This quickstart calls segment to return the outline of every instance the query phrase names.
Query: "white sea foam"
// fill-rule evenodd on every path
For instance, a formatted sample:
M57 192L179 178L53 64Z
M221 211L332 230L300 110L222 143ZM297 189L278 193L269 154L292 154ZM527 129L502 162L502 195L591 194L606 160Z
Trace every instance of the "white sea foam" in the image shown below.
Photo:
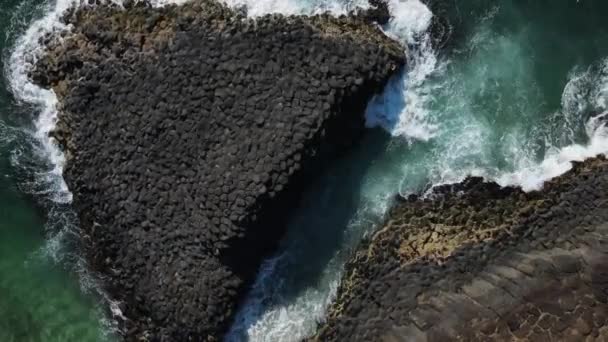
M35 122L35 137L40 144L40 148L35 151L47 157L53 166L52 171L39 174L40 180L49 186L53 194L53 201L64 203L71 201L71 194L62 178L62 174L65 158L54 142L49 137L49 132L54 128L57 118L57 99L54 93L50 90L43 89L32 83L28 76L29 72L39 56L42 48L40 40L45 34L54 30L66 29L59 20L60 14L74 4L74 0L64 1L58 1L55 6L50 6L49 10L43 18L34 22L17 41L8 61L5 66L12 92L19 101L35 106L40 112Z
M389 9L392 17L387 30L390 34L397 36L409 44L419 44L421 36L426 34L432 19L433 14L427 6L418 0L389 0Z
M606 125L608 114L606 105L608 84L608 58L601 63L600 71L591 67L583 72L572 72L562 94L561 108L558 119L562 121L558 128L562 131L566 140L570 143L562 147L550 146L542 161L538 162L527 156L522 157L516 170L499 175L495 180L502 185L518 185L527 191L540 189L545 182L566 172L572 168L572 161L580 161L602 154L608 154L608 129ZM574 143L577 137L574 128L582 125L584 129L584 134L587 139L587 143ZM584 112L589 110L601 113L591 116L583 125L581 121L585 118Z
M238 7L245 6L247 9L248 16L259 16L270 13L296 14L301 13L309 9L302 1L292 0L264 0L260 1L254 0L222 0L228 5L232 7Z
M605 121L608 116L608 111L590 119L586 125L586 132L590 141L586 144L572 144L560 149L554 148L550 149L543 160L539 163L535 163L531 162L526 165L525 164L516 171L501 175L497 178L497 182L503 186L510 185L520 185L525 191L539 190L546 181L563 174L572 168L572 161L580 161L602 154L608 153L608 132Z
M537 160L526 138L514 131L504 136L501 147L514 166L514 171L502 171L473 162L462 162L474 158L492 158L483 144L489 141L483 136L491 131L493 127L481 127L473 120L460 129L460 134L452 137L442 151L437 152L433 165L429 165L430 177L434 185L458 182L470 175L481 176L505 186L520 186L526 191L539 190L545 182L570 170L572 161L582 161L595 155L608 153L608 130L605 124L606 111L584 123L585 113L591 109L607 111L608 91L608 58L599 69L592 67L582 71L575 68L571 73L562 95L561 107L554 117L557 122L553 130L559 131L559 140L545 140L547 150L543 159ZM428 82L430 76L442 74L448 62L439 62L430 42L427 30L433 14L416 0L390 1L393 18L387 28L387 33L411 47L408 53L408 68L400 78L391 81L382 95L378 96L370 103L366 118L369 126L379 125L396 137L400 137L412 142L439 139L446 123L437 121L428 106L433 101L436 89L445 85ZM489 40L489 31L481 30L472 39L471 44ZM577 143L577 129L583 126L588 143ZM497 14L497 8L493 8L481 22L490 20ZM461 110L473 110L465 103Z
M606 153L606 147L608 142L608 138L605 133L600 130L592 135L591 142L587 145L581 145L577 144L571 145L557 151L550 151L547 156L541 163L526 167L512 173L508 173L498 178L498 183L502 185L520 185L526 191L540 189L545 181L560 175L570 170L572 166L570 161L582 161L588 158L601 154Z
M231 7L246 7L248 16L255 17L271 13L279 13L287 15L309 15L327 12L337 15L347 14L348 12L356 7L367 8L369 5L367 0L336 1L312 0L221 0Z
M322 319L326 309L334 295L338 284L338 279L335 275L327 274L319 281L323 286L307 287L293 302L282 297L290 284L278 276L280 267L288 267L292 266L288 259L290 258L290 249L285 252L264 262L260 270L256 281L246 303L235 319L235 324L227 336L225 341L232 342L242 341L245 335L249 341L298 341L314 332L317 320ZM267 301L279 304L269 309Z
M426 31L431 23L433 13L423 4L417 0L406 0L404 1L390 1L389 7L393 16L390 21L386 30L388 34L410 48L407 52L408 66L399 77L391 80L382 94L374 98L368 107L366 118L367 126L381 126L393 135L418 140L430 140L436 132L436 125L429 121L428 111L425 106L432 93L432 88L424 81L437 70L437 59L431 44L430 34Z

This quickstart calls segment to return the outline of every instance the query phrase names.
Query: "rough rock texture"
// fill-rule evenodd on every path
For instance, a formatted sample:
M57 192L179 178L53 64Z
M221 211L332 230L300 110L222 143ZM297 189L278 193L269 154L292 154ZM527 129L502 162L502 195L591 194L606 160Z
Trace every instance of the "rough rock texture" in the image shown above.
M321 341L547 341L604 341L608 339L608 172L608 162L603 156L576 165L570 172L546 184L542 191L526 193L517 188L503 188L474 177L462 183L437 189L431 199L408 198L394 208L386 225L372 237L362 244L348 264L336 301L330 310L328 321L323 325L314 339Z
M122 9L105 6L83 9L66 14L65 20L75 28L61 40L48 37L48 50L31 76L39 83L53 88L60 98L61 114L54 136L65 148L68 161L64 176L73 193L92 263L107 279L108 290L121 304L126 319L124 330L128 339L180 341L218 340L229 325L236 306L262 259L279 241L288 211L296 204L298 192L329 159L352 144L362 132L366 104L405 63L403 48L365 21L366 13L336 18L326 15L307 17L271 15L252 20L211 0L199 0L185 5L154 9L138 4Z

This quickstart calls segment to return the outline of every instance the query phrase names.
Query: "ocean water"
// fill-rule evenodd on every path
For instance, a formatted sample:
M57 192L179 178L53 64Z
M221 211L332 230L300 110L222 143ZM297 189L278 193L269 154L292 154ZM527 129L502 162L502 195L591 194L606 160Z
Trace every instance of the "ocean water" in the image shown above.
M25 100L11 88L15 80L12 74L26 64L10 62L15 45L33 19L43 15L46 10L44 1L0 0L0 60L3 72L0 81L0 342L21 342L106 341L110 339L110 326L106 322L100 302L86 281L83 263L78 256L73 215L69 207L70 194L62 186L60 170L52 159L57 158L42 139L45 133L40 104Z
M344 261L360 239L380 224L395 195L426 192L431 186L458 181L471 174L484 176L505 185L521 185L525 190L539 189L544 181L569 170L571 160L579 160L608 151L608 134L604 126L608 89L608 25L604 18L608 3L598 0L523 1L519 0L446 2L437 12L449 19L455 29L453 38L442 50L436 51L427 30L435 14L419 0L389 0L393 19L382 29L408 47L408 69L391 81L385 92L371 101L366 114L369 132L355 149L333 164L309 187L290 223L279 250L260 267L259 277L240 308L227 341L297 341L313 332L335 294ZM62 26L57 19L63 10L80 2L75 0L0 0L0 58L4 69L0 81L0 289L0 341L112 341L112 316L121 314L116 305L96 285L100 278L90 272L78 251L78 224L70 207L71 195L62 179L63 155L47 137L56 117L54 94L30 84L26 74L39 52L38 37ZM310 14L325 11L342 14L357 5L366 6L364 0L224 0L231 6L247 6L250 17L267 13ZM157 6L179 1L155 0Z

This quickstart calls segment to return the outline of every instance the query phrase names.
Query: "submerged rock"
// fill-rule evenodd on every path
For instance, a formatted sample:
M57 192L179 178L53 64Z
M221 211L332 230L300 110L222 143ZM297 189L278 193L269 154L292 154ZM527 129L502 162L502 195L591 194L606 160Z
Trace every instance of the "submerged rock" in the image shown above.
M502 188L494 183L487 183L479 178L470 178L462 183L437 188L430 198L402 200L392 211L384 227L360 245L347 265L335 303L330 307L328 321L324 323L313 340L324 341L498 341L521 339L532 341L559 340L585 341L608 339L608 257L608 201L606 195L608 188L608 162L603 156L575 164L570 172L547 183L541 191L526 193L517 188Z
M254 276L262 257L272 250L282 234L287 213L296 205L299 192L327 161L353 144L363 131L365 105L406 62L402 47L387 37L364 16L353 15L336 18L324 14L312 17L269 15L254 20L211 0L198 0L187 4L155 9L139 2L122 8L102 6L79 9L66 14L64 20L74 27L63 39L50 39L48 50L30 76L40 84L53 88L61 100L59 122L53 135L64 147L68 158L64 177L73 194L92 265L105 276L108 292L123 305L124 333L128 339L175 341L219 340L231 321L238 302Z

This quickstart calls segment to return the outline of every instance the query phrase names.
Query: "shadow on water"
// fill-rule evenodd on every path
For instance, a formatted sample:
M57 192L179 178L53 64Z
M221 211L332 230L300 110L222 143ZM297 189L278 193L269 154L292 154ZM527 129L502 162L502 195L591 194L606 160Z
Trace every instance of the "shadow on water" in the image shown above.
M288 232L281 247L282 250L289 250L297 270L289 273L286 286L289 290L284 293L285 298L289 303L290 298L298 297L302 291L318 283L329 263L344 244L345 235L348 231L347 227L357 219L358 211L361 207L361 189L370 168L386 150L389 140L389 136L381 130L372 130L366 135L357 151L336 162L304 195L297 211L290 223Z
M330 165L315 182L308 187L289 223L287 232L279 246L277 256L265 262L261 269L257 281L237 317L233 330L226 340L231 341L242 341L248 339L246 331L257 325L268 326L265 321L274 319L268 315L280 314L282 308L289 308L290 314L302 317L314 310L321 319L325 306L314 306L317 302L328 302L330 292L327 288L337 281L344 255L352 247L352 242L359 241L365 229L371 229L374 225L371 220L376 220L380 217L361 215L365 200L361 195L364 182L368 182L369 170L386 151L390 138L384 131L377 129L367 131L363 139L353 150ZM315 327L300 327L309 330ZM303 320L302 324L311 324Z

